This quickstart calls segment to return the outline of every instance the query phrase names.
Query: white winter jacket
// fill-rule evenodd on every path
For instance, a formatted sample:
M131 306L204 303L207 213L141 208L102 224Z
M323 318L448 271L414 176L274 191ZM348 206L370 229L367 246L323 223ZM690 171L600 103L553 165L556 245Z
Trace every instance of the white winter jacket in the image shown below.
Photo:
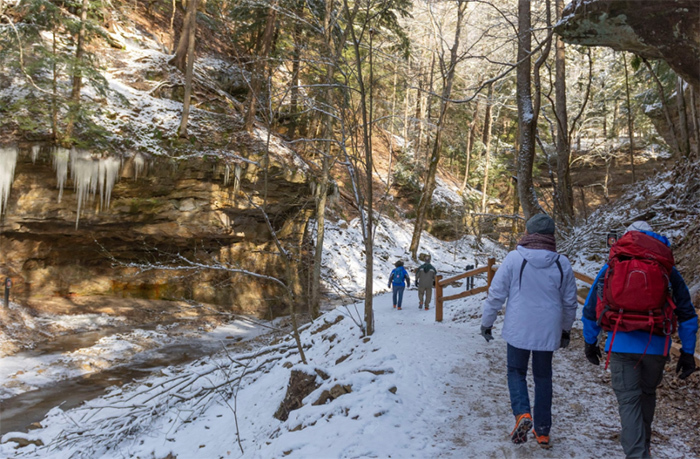
M516 250L510 252L496 272L491 284L487 298L483 306L482 325L486 327L492 327L507 298L505 318L501 335L508 344L521 349L543 351L554 351L560 347L561 334L563 330L569 331L575 319L577 304L577 295L574 275L570 263L566 257L555 252L542 249L530 249L518 246Z

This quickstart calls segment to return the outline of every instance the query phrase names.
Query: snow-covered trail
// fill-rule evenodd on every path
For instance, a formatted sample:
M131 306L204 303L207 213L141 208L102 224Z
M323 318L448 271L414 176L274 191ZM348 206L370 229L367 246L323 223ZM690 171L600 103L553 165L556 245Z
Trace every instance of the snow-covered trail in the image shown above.
M546 451L531 441L520 447L509 442L509 435L513 422L506 380L506 343L499 338L487 344L479 334L481 304L486 294L445 304L445 320L441 323L435 322L434 308L428 312L417 309L417 293L408 289L404 298L403 311L392 310L390 295L377 295L375 305L377 331L371 340L383 349L392 348L397 357L396 376L404 385L399 388L404 404L413 407L411 428L428 433L430 438L424 450L416 453L418 457L428 457L432 446L439 457L461 458L466 457L597 457L602 450L614 455L624 455L615 437L619 425L616 414L607 407L615 407L612 391L593 383L593 374L600 371L584 362L580 344L554 354L554 424L551 434L553 447ZM531 403L534 399L532 380L530 381Z

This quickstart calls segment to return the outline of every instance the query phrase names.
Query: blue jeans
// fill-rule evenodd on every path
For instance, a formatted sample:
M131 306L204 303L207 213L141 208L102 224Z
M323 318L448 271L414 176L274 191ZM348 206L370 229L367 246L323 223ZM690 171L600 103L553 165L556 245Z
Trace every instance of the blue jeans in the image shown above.
M395 305L399 307L401 307L405 286L398 286L394 285L392 286L393 296L393 305Z
M549 435L551 424L552 386L552 351L533 351L520 349L507 344L507 375L512 411L515 416L526 413L530 413L530 406L527 383L526 379L530 354L532 352L532 365L535 389L535 401L533 417L535 431L539 435Z

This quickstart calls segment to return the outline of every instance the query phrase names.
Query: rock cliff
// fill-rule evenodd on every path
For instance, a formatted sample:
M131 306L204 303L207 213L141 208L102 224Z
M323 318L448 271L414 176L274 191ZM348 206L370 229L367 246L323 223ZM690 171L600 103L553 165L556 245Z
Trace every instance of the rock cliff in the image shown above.
M227 310L274 317L286 308L282 287L264 276L275 277L291 287L298 299L302 291L304 265L300 247L313 206L313 193L309 167L289 150L277 145L269 155L263 154L265 148L248 141L245 151L227 154L200 155L186 159L126 155L122 157L109 157L89 152L34 145L0 149L0 211L3 217L0 232L0 274L14 279L13 300L24 300L55 296L107 295L156 299L186 299L218 305ZM288 275L265 218L263 207L277 236L291 253L292 273ZM249 270L258 276L240 274L239 270Z
M696 0L663 0L649 1L627 0L575 0L566 6L562 15L562 20L555 26L555 31L568 43L590 46L607 46L619 51L627 51L649 59L663 59L686 81L700 91L700 9L700 2Z

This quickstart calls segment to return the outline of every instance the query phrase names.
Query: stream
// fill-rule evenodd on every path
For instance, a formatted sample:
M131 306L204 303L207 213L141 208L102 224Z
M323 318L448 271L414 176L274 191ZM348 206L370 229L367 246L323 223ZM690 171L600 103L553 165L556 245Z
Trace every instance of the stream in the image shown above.
M231 330L225 331L206 333L196 337L187 336L159 347L134 354L128 361L94 373L51 382L44 386L0 400L0 436L10 432L26 432L35 423L40 422L51 409L59 405L64 411L76 407L84 402L102 396L110 386L120 386L149 375L167 366L187 363L220 351L226 346L239 342L248 333ZM119 328L110 328L105 330L65 335L49 343L45 343L30 351L25 351L11 357L30 360L31 359L51 357L91 346L101 339L127 330Z

